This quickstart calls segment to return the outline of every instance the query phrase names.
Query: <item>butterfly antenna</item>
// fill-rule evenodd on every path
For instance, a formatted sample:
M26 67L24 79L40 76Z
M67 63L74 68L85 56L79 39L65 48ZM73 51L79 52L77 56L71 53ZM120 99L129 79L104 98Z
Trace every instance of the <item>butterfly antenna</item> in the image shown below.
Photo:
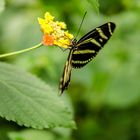
M81 22L77 33L75 37L75 39L76 39L79 33L82 26L84 20L87 13L87 10L84 14L84 15Z

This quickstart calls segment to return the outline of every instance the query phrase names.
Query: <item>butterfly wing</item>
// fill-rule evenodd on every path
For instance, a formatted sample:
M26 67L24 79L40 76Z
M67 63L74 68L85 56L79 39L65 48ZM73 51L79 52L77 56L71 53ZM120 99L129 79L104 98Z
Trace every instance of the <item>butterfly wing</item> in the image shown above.
M72 67L72 63L71 59L72 61L72 56L73 50L71 49L67 60L64 68L62 76L60 80L59 86L60 94L62 94L64 90L68 88L70 82L71 74Z
M109 22L101 26L96 28L93 30L89 32L85 35L77 42L75 47L71 49L66 63L64 68L62 78L61 76L59 87L61 95L62 94L64 90L68 88L70 82L72 66L74 68L80 68L87 64L89 62L94 58L101 48L102 48L112 35L112 32L113 34L115 28L115 24L111 22Z
M112 32L113 34L115 28L115 24L111 22L109 22L105 24L101 26L100 26L89 32L85 35L78 41L76 45L76 50L75 48L72 54L72 67L75 68L80 68L84 66L94 58L101 48L102 48L112 35Z

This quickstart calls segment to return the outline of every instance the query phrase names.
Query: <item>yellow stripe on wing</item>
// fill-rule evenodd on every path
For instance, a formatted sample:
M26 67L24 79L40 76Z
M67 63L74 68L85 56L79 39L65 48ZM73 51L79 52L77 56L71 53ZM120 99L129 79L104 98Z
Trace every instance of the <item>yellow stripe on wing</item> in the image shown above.
M89 59L84 61L76 60L72 60L72 63L77 64L83 64L87 63L92 59L94 58L92 57Z
M90 42L94 44L99 47L101 47L101 44L96 40L92 38L88 38L90 39L87 39L78 44L77 43L77 48L79 46Z
M95 50L76 50L72 53L75 54L84 54L91 53L95 53Z
M112 35L111 24L112 23L108 23L108 26L110 35Z
M108 38L103 32L101 29L102 28L96 28L96 29L102 38L107 40Z

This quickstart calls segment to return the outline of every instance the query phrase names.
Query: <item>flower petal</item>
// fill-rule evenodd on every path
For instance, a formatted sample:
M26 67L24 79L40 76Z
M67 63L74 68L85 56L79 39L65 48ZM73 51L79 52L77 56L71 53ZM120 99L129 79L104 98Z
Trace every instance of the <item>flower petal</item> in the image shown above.
M43 37L43 45L47 46L55 44L54 43L54 37L51 35L45 34Z

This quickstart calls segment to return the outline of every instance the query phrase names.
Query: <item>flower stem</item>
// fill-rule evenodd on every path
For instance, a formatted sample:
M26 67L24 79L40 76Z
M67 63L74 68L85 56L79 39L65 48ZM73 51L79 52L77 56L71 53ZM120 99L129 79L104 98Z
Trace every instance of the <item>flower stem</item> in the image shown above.
M4 54L1 54L0 57L1 58L14 55L19 54L30 51L31 50L32 50L40 47L44 44L40 43L36 45L29 48L18 51L13 52Z

